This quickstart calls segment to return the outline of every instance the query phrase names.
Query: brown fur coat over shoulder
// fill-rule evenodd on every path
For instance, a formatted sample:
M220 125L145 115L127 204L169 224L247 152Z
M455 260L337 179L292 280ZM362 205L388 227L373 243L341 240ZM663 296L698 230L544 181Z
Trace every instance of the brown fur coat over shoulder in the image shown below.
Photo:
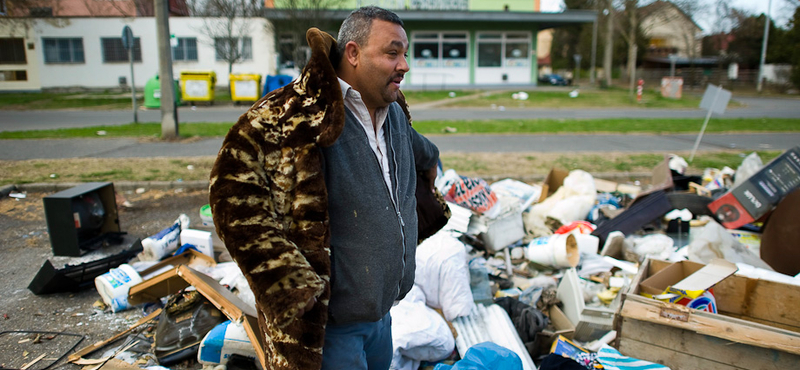
M256 299L260 331L268 369L320 369L328 305L330 296L330 235L327 208L327 193L322 172L321 147L331 146L343 131L345 116L343 98L332 60L338 60L335 40L328 34L312 27L306 36L313 55L300 76L290 84L267 95L254 104L228 132L211 172L210 183L210 202L217 232L250 284ZM444 205L443 199L426 192L435 204ZM437 231L448 220L439 217ZM442 213L448 218L450 213L445 204ZM409 114L403 99L399 105Z

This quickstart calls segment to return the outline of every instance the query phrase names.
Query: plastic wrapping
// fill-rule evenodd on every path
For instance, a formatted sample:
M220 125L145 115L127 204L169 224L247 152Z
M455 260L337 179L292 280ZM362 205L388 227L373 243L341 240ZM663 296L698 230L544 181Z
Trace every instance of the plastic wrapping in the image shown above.
M391 368L397 370L417 370L421 361L438 361L450 355L455 348L455 340L445 320L434 310L425 305L425 295L419 287L414 286L404 299L391 309L393 354Z
M470 287L470 277L466 250L464 244L448 232L440 232L427 239L418 246L416 256L416 275L415 284L423 291L427 304L434 308L441 308L446 319L450 321L457 317L469 315L475 305Z

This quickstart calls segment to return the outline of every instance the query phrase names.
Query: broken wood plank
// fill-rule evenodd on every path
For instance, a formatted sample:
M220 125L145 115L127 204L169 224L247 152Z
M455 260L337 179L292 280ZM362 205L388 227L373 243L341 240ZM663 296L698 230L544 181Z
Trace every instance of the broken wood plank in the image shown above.
M43 354L39 356L30 362L26 364L25 364L19 369L22 370L26 370L38 362L46 356L46 353L43 353Z
M106 345L115 341L123 336L128 334L140 326L154 319L160 315L163 310L160 308L143 318L139 320L127 329L103 341L97 342L78 351L68 357L68 361L72 363L78 360L85 355L89 354Z

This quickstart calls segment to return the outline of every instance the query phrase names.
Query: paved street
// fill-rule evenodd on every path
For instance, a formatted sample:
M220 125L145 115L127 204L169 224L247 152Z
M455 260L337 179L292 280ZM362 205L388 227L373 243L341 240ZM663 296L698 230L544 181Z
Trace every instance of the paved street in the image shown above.
M428 135L445 152L601 152L608 151L631 152L655 152L688 151L693 147L696 134L655 135L589 134L497 135L454 135ZM223 138L211 138L174 143L141 141L129 138L113 139L84 139L2 140L0 147L0 160L18 160L48 158L103 158L215 156ZM631 118L696 117L700 126L706 113L698 109L671 110L661 109L508 109L504 111L487 109L460 109L424 107L412 112L417 121L440 119L538 118L603 118L626 117ZM133 120L131 111L1 111L0 116L0 131L10 131L125 124ZM745 134L706 134L698 150L740 149L745 150L785 150L800 144L800 133L749 133ZM800 118L800 100L771 98L739 98L747 107L728 110L725 117L777 117ZM247 108L241 107L181 107L179 115L182 122L232 121ZM139 117L142 122L159 120L160 111L142 111ZM580 127L576 125L575 132L580 132Z
M435 120L551 118L555 119L594 118L662 118L666 117L703 119L707 113L700 109L587 108L579 109L543 108L520 109L516 108L495 109L481 108L448 108L420 106L412 109L412 115L416 121ZM57 110L55 111L0 111L0 131L15 131L83 127L126 124L133 121L133 113L129 110L98 111L82 110ZM755 118L762 117L785 118L800 118L800 100L791 98L735 98L747 106L728 109L723 117L728 118ZM179 107L179 122L234 122L248 107L244 106L202 107ZM160 110L145 110L138 112L139 122L160 122Z

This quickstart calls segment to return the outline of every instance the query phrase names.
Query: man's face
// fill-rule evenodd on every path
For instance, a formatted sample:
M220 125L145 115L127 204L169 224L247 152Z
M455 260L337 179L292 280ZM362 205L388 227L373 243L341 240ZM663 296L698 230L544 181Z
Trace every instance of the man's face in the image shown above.
M397 100L399 93L399 85L409 68L407 61L408 41L404 30L400 25L377 19L372 21L370 33L366 45L361 46L359 56L359 62L355 69L355 78L357 82L356 90L360 92L367 107L374 108L385 107Z

